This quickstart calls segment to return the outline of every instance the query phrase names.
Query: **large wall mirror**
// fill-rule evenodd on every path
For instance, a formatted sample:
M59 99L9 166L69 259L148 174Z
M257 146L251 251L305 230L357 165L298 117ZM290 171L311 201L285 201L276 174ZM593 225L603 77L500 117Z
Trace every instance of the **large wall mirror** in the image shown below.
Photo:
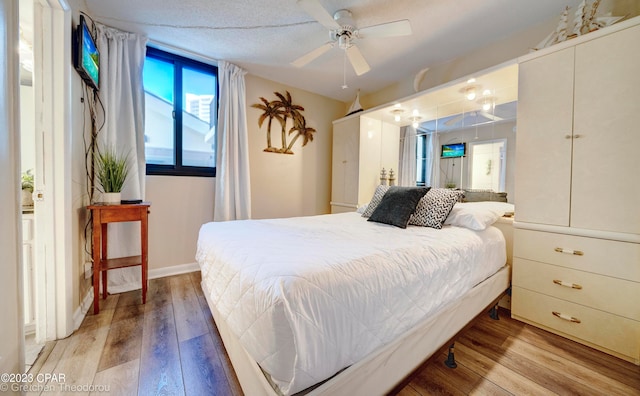
M505 193L509 202L513 202L517 100L518 64L512 63L494 68L472 77L419 93L410 97L368 112L367 116L400 126L400 162L398 166L398 185L426 185L434 187L446 187L494 193Z

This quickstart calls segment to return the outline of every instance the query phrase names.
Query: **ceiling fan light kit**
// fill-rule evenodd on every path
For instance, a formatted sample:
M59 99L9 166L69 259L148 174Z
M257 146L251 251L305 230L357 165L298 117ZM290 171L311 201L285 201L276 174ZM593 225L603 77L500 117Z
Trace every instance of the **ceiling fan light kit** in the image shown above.
M348 59L355 72L359 76L369 71L370 67L365 58L355 44L356 40L367 38L402 36L412 34L409 20L401 20L362 28L358 29L351 12L345 9L338 10L332 15L316 0L298 0L297 4L313 18L329 30L330 41L293 61L291 64L296 67L303 67L337 45L341 49L345 52Z

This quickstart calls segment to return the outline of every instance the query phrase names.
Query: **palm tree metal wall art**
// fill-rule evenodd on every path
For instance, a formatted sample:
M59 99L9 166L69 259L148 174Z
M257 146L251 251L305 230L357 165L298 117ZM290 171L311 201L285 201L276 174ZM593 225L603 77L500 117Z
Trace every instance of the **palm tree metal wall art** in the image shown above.
M285 94L274 92L277 97L277 99L270 102L263 97L258 98L262 101L251 106L263 111L258 120L259 127L261 127L266 119L267 121L267 147L262 151L276 153L293 154L292 147L300 136L304 137L302 146L313 140L313 134L316 130L306 125L306 121L301 112L305 110L303 107L292 103L291 94L285 90ZM281 148L276 148L272 146L271 130L273 119L278 121L281 127ZM287 123L290 118L294 124L288 131L289 135L296 133L291 141L287 145Z

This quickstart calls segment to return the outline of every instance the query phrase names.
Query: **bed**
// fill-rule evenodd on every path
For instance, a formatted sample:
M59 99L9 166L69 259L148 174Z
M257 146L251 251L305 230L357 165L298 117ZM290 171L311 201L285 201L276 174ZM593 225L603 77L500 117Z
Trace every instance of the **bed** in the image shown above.
M499 298L509 286L509 269L506 263L505 237L498 228L491 226L478 230L448 224L440 229L410 225L404 229L367 220L358 212L335 214L284 219L248 220L204 224L200 230L196 258L202 270L202 286L216 323L243 390L247 395L334 394L382 394L391 389L452 337L480 312Z

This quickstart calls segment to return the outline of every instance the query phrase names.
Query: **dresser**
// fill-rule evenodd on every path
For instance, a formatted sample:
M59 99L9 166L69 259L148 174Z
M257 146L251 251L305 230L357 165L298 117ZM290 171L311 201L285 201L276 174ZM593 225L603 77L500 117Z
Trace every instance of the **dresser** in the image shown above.
M640 365L640 206L637 201L640 196L640 156L636 153L640 145L640 101L636 98L640 88L640 19L636 18L521 58L519 68L519 96L516 153L515 217L512 310L513 317Z
M397 125L364 115L352 115L333 122L332 167L332 178L331 211L335 213L354 211L361 205L369 202L375 190L376 186L380 184L380 173L383 167L388 171L392 169L397 172L399 161L399 151L400 129Z

